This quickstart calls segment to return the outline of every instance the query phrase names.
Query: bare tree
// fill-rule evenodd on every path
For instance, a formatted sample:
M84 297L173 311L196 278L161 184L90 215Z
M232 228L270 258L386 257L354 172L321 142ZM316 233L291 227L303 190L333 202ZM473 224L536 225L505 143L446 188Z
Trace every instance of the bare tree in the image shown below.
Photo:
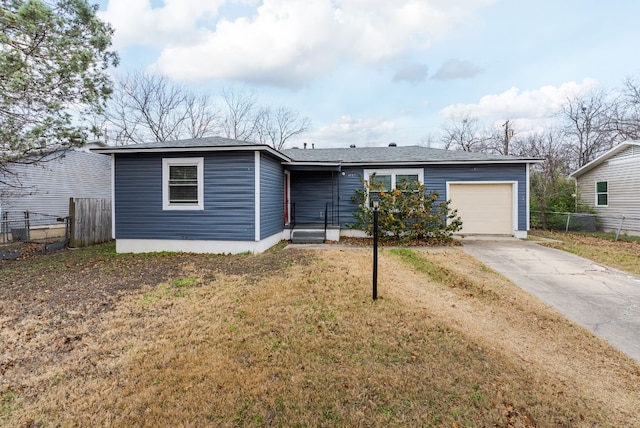
M613 123L620 140L636 140L640 139L640 80L637 78L627 78L624 83L620 96L615 104L611 114Z
M261 109L257 117L256 124L256 131L258 142L271 145L274 149L279 150L283 148L289 139L305 132L309 129L311 122L309 118L301 116L299 112L294 111L290 108L281 106L275 109L267 108Z
M261 112L258 106L255 93L252 91L242 90L231 88L226 88L222 90L222 95L226 108L226 112L223 124L224 135L228 138L247 141L253 141L256 133L257 122L262 120Z
M513 155L544 159L544 163L534 164L531 172L531 199L532 211L540 211L540 222L543 228L547 226L547 212L557 210L566 211L570 209L566 201L572 200L573 186L567 186L568 181L567 176L570 167L569 154L567 150L566 143L562 137L562 132L551 128L546 132L529 135L523 139L517 141L513 148Z
M442 127L442 134L441 141L445 149L452 149L472 152L485 151L486 145L490 138L484 130L480 128L478 119L466 114L462 116L451 120Z
M259 106L254 91L225 88L222 94L226 107L225 117L223 127L226 137L240 140L256 142L262 144L267 144L278 150L282 149L288 140L307 131L311 124L310 119L287 107L281 106L276 108Z
M218 134L221 126L221 115L208 94L196 94L185 87L171 82L163 76L138 72L134 72L117 78L114 93L106 108L103 127L106 128L107 138L119 144L139 143L153 141L168 141L186 138L200 138L205 136Z
M609 117L612 107L612 103L607 101L608 95L604 90L595 90L590 93L569 98L561 107L560 113L563 121L565 134L571 143L569 148L573 154L573 167L578 168L588 163L613 146L617 140Z

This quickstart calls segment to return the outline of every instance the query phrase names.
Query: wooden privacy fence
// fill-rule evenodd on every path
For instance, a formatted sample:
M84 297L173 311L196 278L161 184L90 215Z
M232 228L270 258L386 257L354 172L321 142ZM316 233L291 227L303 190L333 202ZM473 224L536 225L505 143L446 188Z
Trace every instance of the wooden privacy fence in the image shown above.
M69 207L69 247L83 247L102 243L111 240L112 220L111 199L83 198L70 198Z

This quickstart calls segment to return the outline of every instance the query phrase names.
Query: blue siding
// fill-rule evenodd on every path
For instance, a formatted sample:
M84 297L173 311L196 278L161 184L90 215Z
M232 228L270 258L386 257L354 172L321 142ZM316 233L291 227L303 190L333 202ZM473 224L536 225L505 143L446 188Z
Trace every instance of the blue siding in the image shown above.
M328 220L330 224L337 221L337 189L338 183L335 177L338 172L326 171L291 171L291 203L295 205L295 223L319 223L324 221L324 213L326 205L328 204Z
M348 224L354 223L355 219L353 215L358 209L358 204L351 199L355 196L356 189L362 189L363 187L362 181L364 172L362 168L344 168L339 176L340 181L339 186L339 191L340 223L341 227L346 228Z
M253 152L231 153L193 153L179 155L159 154L129 155L116 155L115 164L115 218L116 238L125 239L176 239L199 240L254 240L254 200L255 172ZM162 211L162 159L170 157L204 157L204 211Z
M517 202L518 206L518 230L527 230L526 214L527 212L527 198L526 165L522 164L506 165L446 165L440 166L436 165L432 165L424 167L425 173L425 185L429 191L434 190L438 192L441 200L445 200L446 196L446 181L518 181L518 198Z
M527 195L526 164L513 164L511 165L431 165L427 166L419 165L397 167L401 168L423 168L425 184L429 192L433 190L437 191L440 201L444 201L446 197L446 181L518 181L518 230L526 230ZM357 204L350 199L355 195L355 190L361 188L364 168L343 168L339 183L340 195L339 201L340 211L340 222L342 227L355 221L353 214L357 209ZM367 169L394 169L394 167L384 166L367 166Z
M260 171L260 213L261 225L260 229L261 239L271 236L282 231L284 226L284 169L279 161L265 154L261 154Z

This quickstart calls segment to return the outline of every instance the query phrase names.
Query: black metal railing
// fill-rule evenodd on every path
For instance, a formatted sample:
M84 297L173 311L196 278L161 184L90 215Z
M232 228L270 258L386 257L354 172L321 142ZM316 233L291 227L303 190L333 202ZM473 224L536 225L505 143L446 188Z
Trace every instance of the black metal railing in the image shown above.
M290 225L291 233L295 227L296 223L296 207L295 203L290 203L290 216L291 216L290 221Z
M328 217L328 207L329 203L328 202L325 204L324 217L324 236L323 240L325 243L327 239L327 235Z

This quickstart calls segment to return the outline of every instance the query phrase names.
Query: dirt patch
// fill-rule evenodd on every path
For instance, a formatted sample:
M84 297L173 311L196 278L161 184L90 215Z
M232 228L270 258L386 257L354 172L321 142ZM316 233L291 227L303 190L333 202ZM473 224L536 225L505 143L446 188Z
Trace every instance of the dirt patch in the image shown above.
M211 283L220 275L237 275L253 283L260 280L262 276L305 261L307 257L304 252L280 252L278 247L259 256L208 255L181 253L147 255L115 254L113 243L79 250L66 249L48 254L36 250L23 252L19 260L0 260L0 343L4 344L0 359L0 391L10 390L36 396L38 391L31 391L22 382L25 376L35 372L43 366L64 359L75 347L82 346L84 334L89 334L83 326L102 314L114 310L124 296L140 292L143 288L191 275L197 275L199 283Z

